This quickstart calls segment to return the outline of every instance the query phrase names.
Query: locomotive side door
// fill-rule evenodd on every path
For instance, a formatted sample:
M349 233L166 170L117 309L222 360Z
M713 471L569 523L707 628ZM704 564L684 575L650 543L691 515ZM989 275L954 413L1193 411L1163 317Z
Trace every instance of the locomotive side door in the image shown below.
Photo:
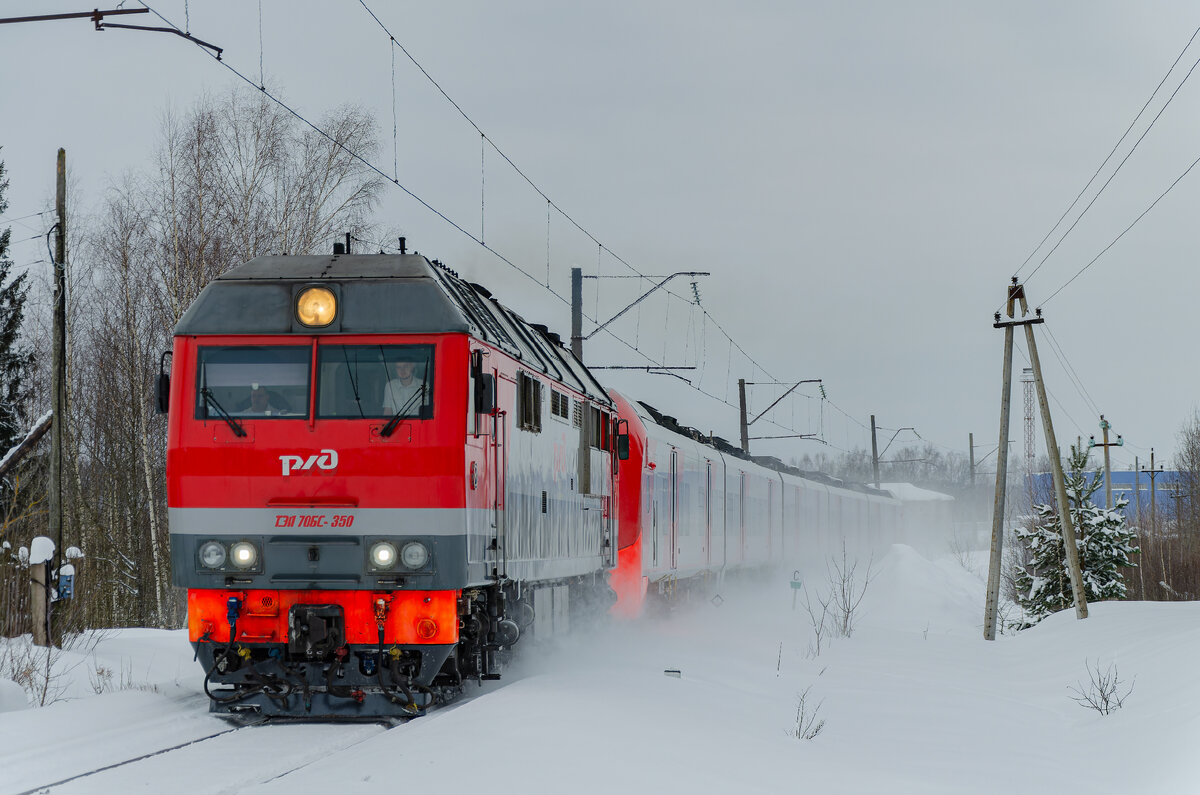
M506 520L507 452L509 414L514 401L515 384L489 364L484 351L478 349L472 352L470 400L466 442L467 462L467 503L468 563L469 577L473 582L505 576L507 559L505 541Z
M507 577L508 548L506 508L508 501L508 456L511 416L510 408L516 405L516 382L501 374L497 374L496 386L497 392L497 409L495 417L495 431L490 439L493 479L492 525L493 535L490 546L491 556L491 577L501 581Z
M505 577L508 561L506 508L507 504L507 468L510 414L515 403L515 382L490 363L487 350L477 349L472 351L471 360L466 449L467 562L469 579L474 582Z

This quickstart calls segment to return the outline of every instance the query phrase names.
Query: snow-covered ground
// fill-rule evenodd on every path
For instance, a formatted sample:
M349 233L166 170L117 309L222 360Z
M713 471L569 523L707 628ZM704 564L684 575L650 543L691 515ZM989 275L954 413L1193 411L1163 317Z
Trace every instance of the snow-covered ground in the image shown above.
M446 709L388 731L378 726L288 725L247 728L46 790L50 792L366 792L388 787L410 792L477 792L491 788L526 793L940 793L1192 793L1200 791L1200 778L1188 763L1200 739L1200 603L1108 603L1094 605L1086 622L1062 612L1031 630L990 643L981 639L983 580L950 557L931 561L897 545L877 562L852 638L825 639L817 656L808 614L794 603L788 578L752 587L726 586L719 604L699 600L666 617L612 625L521 659L504 681ZM45 708L13 709L13 687L1 684L0 793L17 793L213 734L229 726L210 716L184 633L129 630L110 633L87 656L62 654L61 700ZM1089 663L1134 685L1122 708L1106 716L1075 703L1071 689L1087 688ZM812 740L794 738L798 694L807 691L806 711L818 708L824 729ZM825 574L817 566L804 579L812 591L821 589Z

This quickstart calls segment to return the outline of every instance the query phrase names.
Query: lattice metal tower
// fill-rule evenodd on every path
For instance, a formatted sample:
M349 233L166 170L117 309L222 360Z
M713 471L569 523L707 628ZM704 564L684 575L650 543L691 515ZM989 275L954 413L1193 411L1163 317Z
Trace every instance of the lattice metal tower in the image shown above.
M1033 372L1032 368L1024 368L1021 379L1023 385L1024 403L1024 453L1028 504L1030 515L1033 511L1034 497L1033 488L1035 469L1035 450L1034 397L1035 389Z

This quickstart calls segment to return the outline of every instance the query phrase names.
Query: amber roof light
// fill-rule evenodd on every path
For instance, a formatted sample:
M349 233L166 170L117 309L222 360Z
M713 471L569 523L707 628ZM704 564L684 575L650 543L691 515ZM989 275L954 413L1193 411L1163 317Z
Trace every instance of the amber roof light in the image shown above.
M324 287L310 287L305 289L299 294L296 304L296 315L299 322L307 327L324 327L330 325L336 316L337 306L336 298L332 291Z

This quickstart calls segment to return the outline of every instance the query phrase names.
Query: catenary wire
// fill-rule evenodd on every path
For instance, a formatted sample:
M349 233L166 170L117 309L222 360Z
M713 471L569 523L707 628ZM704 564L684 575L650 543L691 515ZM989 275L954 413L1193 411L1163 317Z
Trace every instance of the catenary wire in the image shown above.
M373 172L397 187L411 198L451 227L542 288L563 303L570 306L570 299L553 289L542 284L539 279L443 213L409 188L358 153L338 141L265 87L257 84L225 59L219 59L207 49L196 45L207 55L239 79L258 90L269 99L306 126ZM640 271L605 246L548 197L508 158L439 86L439 90L500 156L541 196L561 215L597 244L599 253L607 251L609 255L639 275ZM704 310L706 315L738 351L764 374L768 372L734 340L711 314ZM605 333L658 368L665 366L631 344L606 327ZM165 24L177 30L178 26L144 0L138 0L139 4L146 8ZM734 404L688 382L693 390L733 408L739 408ZM437 84L397 40L397 45L429 79ZM769 418L763 419L772 425L795 434L796 430ZM390 37L390 33L365 3L359 1ZM597 318L587 317L591 322L599 324Z
M1020 273L1039 250L1059 227L1086 192L1100 174L1140 119L1168 78L1184 55L1188 48L1190 48L1197 35L1200 34L1200 25L1193 32L1187 43L1178 55L1142 107L1110 151L1096 170L1071 203L1041 241L1035 247L1026 258L1017 271L1018 277ZM1151 128L1158 117L1157 115L1147 128L1146 133ZM1174 92L1170 100L1163 106L1163 111L1174 97ZM1125 161L1123 160L1114 172L1113 177ZM1100 192L1103 192L1103 186L1097 194L1097 198ZM1185 75L1184 82L1188 79ZM1177 87L1175 91L1177 93L1179 89ZM1161 109L1158 115L1161 115L1162 111ZM1135 150L1137 145L1135 142L1134 148ZM1129 159L1127 154L1125 159ZM1191 72L1187 73L1190 77ZM1042 263L1046 262L1043 258ZM1181 81L1180 86L1183 86ZM1109 181L1112 181L1110 176ZM1107 186L1107 181L1104 186ZM1145 133L1141 136L1144 137Z

